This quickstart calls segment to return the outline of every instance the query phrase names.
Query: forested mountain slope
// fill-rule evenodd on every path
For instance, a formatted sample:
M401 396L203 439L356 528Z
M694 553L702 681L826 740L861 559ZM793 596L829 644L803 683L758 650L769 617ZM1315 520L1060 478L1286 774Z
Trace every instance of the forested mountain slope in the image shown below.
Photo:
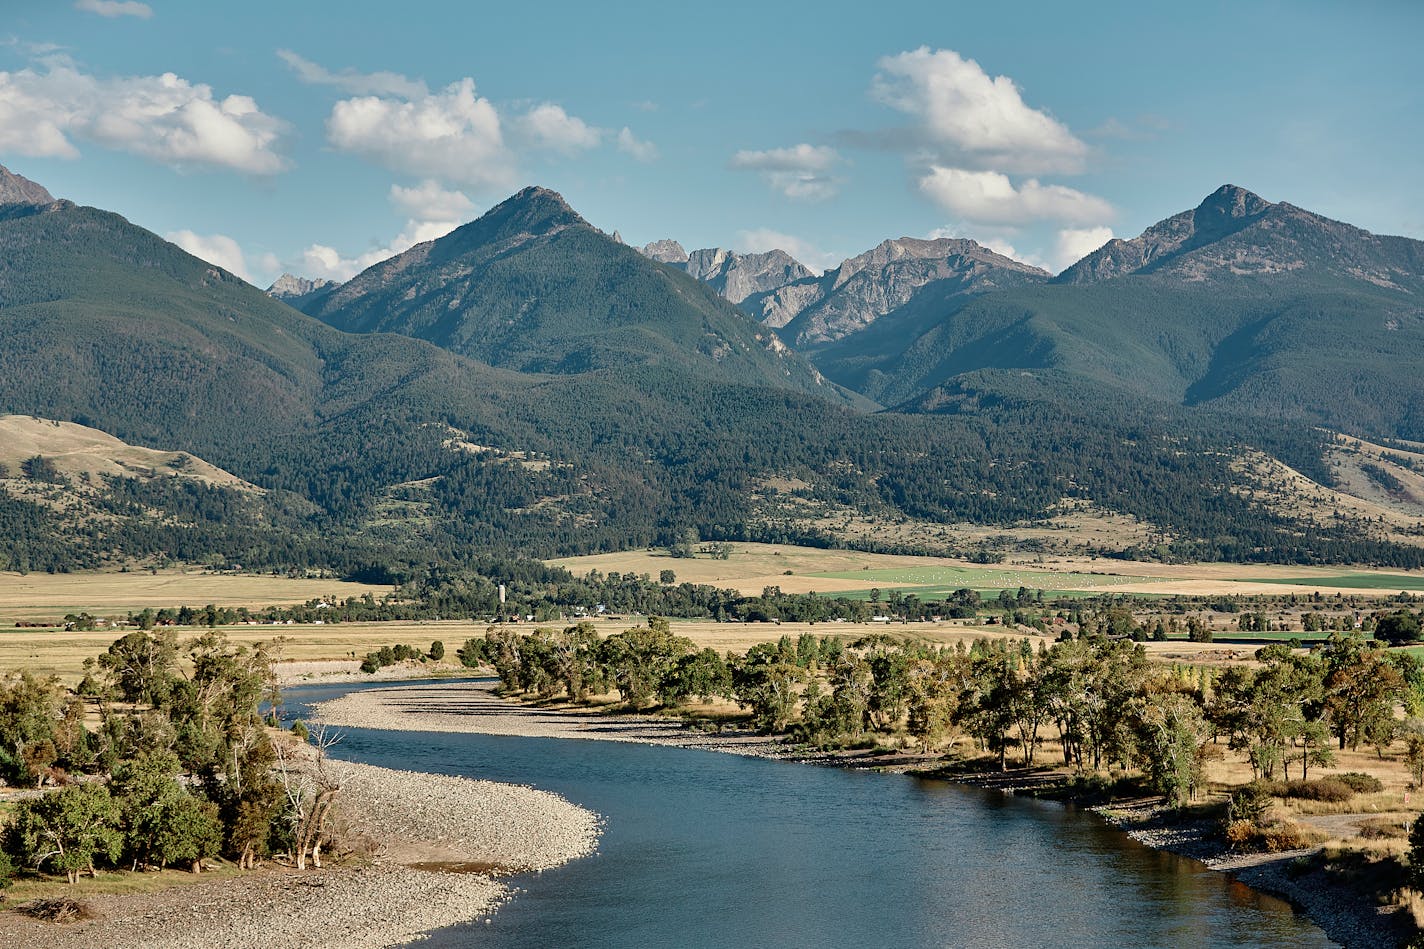
M764 509L769 484L794 484L798 505L861 512L890 524L1007 524L1047 520L1071 504L1088 503L1157 525L1163 554L1237 559L1419 561L1422 552L1380 540L1365 523L1318 523L1259 503L1239 488L1235 459L1249 449L1324 480L1323 437L1307 428L1141 400L1124 404L1118 391L1067 372L970 374L895 413L869 414L750 372L738 382L687 368L705 364L701 351L563 375L497 369L403 335L340 333L109 212L52 202L0 207L0 412L86 424L129 442L199 456L262 491L184 478L111 477L98 470L82 515L65 502L76 482L11 471L0 482L0 568L67 569L133 558L221 559L251 566L324 566L352 575L393 576L494 551L547 556L665 544L694 532L707 539L838 542L833 523ZM639 271L657 287L711 292L639 255ZM587 241L592 229L574 224L564 229Z
M334 327L354 333L391 332L416 337L493 365L528 372L567 374L633 367L668 367L714 380L788 388L845 401L856 401L827 382L805 360L788 350L773 332L751 320L706 285L673 268L659 264L589 225L553 191L529 187L452 233L379 263L322 297L308 311Z
M818 358L827 375L886 404L895 404L980 368L1052 369L1123 390L1125 399L1148 396L1188 406L1209 406L1381 436L1424 438L1424 385L1415 369L1424 353L1424 242L1379 236L1227 186L1210 196L1196 209L1158 224L1133 241L1113 241L1046 285L988 294L957 308L945 307L935 323L908 340L863 336L859 352L830 351Z

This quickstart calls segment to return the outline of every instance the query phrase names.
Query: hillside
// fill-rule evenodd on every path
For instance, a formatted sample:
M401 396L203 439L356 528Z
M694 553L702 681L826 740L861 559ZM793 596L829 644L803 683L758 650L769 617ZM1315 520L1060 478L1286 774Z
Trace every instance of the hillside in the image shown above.
M1132 242L1113 241L1048 284L991 294L943 311L934 323L911 338L865 339L852 359L837 350L818 359L829 376L889 405L908 400L963 373L985 368L1062 371L1089 381L1188 406L1207 406L1379 436L1417 438L1424 434L1424 391L1406 353L1424 353L1424 243L1376 235L1227 187L1208 197L1198 209L1163 221Z
M93 481L107 477L126 477L150 480L157 478L193 479L205 484L252 489L245 481L218 467L185 452L166 451L129 444L105 432L71 422L15 415L0 416L0 468L17 475L31 458L42 457L59 475Z
M390 332L415 337L495 366L526 372L567 374L657 366L695 374L711 380L789 388L847 402L856 401L828 383L809 364L784 346L772 331L753 322L702 282L650 260L588 224L554 192L530 187L444 237L418 246L366 270L308 308L313 315L340 330L356 333Z
M726 359L747 378L724 380L697 343L650 331L654 345L609 368L554 374L501 370L399 334L339 332L108 212L57 202L0 211L0 412L77 423L124 441L199 457L262 491L109 468L0 479L0 569L71 569L109 563L216 560L283 569L316 567L382 581L489 554L573 554L664 545L685 538L843 543L977 555L999 543L990 525L1033 532L1083 510L1137 524L1112 551L1140 555L1258 560L1421 563L1424 552L1382 536L1366 519L1317 523L1236 490L1245 483L1236 460L1256 451L1318 481L1329 481L1324 437L1301 426L1143 400L1124 404L1120 391L1069 373L970 373L893 413L867 414L751 371L797 363ZM615 244L632 279L613 283L621 313L647 310L637 289L699 301L671 322L687 330L693 312L741 334L749 324L706 286ZM606 263L609 239L570 218L552 235L516 206L476 228L505 229L510 256L532 244L555 278L563 251L592 246ZM556 364L571 353L569 337L532 336ZM618 328L577 340L582 352L608 353ZM421 257L460 250L437 242L419 249Z

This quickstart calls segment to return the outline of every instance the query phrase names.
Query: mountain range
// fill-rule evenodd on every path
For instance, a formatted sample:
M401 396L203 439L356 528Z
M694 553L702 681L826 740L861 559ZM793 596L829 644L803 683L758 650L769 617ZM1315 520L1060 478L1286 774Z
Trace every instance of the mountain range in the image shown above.
M1056 278L966 240L891 240L818 276L781 253L683 252L669 242L634 250L589 224L552 191L525 189L478 219L332 286L285 279L266 294L110 212L55 200L41 187L7 172L0 180L0 412L77 423L137 445L194 455L258 491L194 479L101 477L82 531L59 503L0 472L0 525L12 525L0 562L88 566L115 557L212 550L247 564L317 564L386 576L492 549L549 555L665 543L692 530L707 538L846 543L848 522L879 525L854 542L887 548L970 552L950 526L1041 524L1070 509L1139 521L1149 528L1114 551L1136 555L1416 563L1420 548L1354 514L1303 515L1278 505L1240 459L1260 456L1330 489L1334 441L1315 425L1391 439L1419 437L1420 243L1379 237L1228 187L1131 241L1113 242ZM1413 466L1406 446L1381 462Z
M819 277L801 277L739 302L746 311L777 331L830 379L884 405L903 405L965 373L987 368L1063 371L1076 380L1187 406L1209 405L1387 437L1424 439L1424 409L1408 358L1424 350L1424 243L1403 237L1383 237L1226 184L1195 208L1164 219L1133 240L1113 240L1056 276L1006 258L969 241L900 239L886 242Z

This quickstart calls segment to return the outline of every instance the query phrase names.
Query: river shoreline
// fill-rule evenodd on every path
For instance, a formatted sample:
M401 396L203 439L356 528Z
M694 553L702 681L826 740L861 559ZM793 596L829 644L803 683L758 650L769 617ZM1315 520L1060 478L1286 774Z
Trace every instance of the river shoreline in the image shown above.
M547 737L626 742L686 748L841 767L930 774L929 759L914 755L886 756L870 753L804 754L777 740L743 731L708 732L691 729L685 722L653 716L524 705L497 695L492 682L431 683L356 691L314 707L319 720L329 726L405 731L466 732L524 737ZM1296 860L1314 853L1310 850L1273 854L1235 854L1211 834L1211 827L1170 821L1158 803L1145 801L1128 805L1091 808L1098 816L1146 846L1192 859L1258 890L1287 900L1335 941L1349 947L1393 947L1402 944L1395 916L1343 892L1319 871L1301 872ZM1054 798L1064 776L1041 772L934 773L945 780L1009 793L1046 794Z
M499 877L512 873L549 869L594 852L601 829L598 816L550 792L508 784L394 770L332 759L325 766L341 787L335 821L346 839L364 843L370 859L336 867L299 871L270 862L259 870L206 882L190 882L138 894L89 894L83 886L58 894L81 900L93 918L63 925L34 920L16 913L0 913L0 945L42 945L64 949L246 949L261 945L323 949L384 949L413 941L432 931L490 916L513 892Z

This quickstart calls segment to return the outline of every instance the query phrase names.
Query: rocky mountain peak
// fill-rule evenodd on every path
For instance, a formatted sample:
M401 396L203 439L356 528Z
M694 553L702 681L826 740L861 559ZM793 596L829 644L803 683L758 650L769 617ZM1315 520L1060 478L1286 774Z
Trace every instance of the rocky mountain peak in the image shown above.
M1197 208L1197 215L1207 214L1212 216L1237 218L1255 216L1273 207L1272 203L1247 190L1233 184L1225 184L1206 197Z
M1176 214L1153 225L1131 240L1115 239L1065 270L1056 280L1065 283L1087 283L1160 268L1185 255L1244 230L1278 206L1238 186L1227 184L1212 192L1194 209Z
M0 165L0 204L48 205L54 203L55 199L44 187L37 183L12 172Z
M548 234L572 225L587 225L586 221L571 207L559 193L542 187L532 186L523 189L494 207L477 221L483 233L501 232L508 236Z
M288 273L284 273L265 291L270 295L280 297L287 295L304 295L334 284L334 281L321 278L309 278L301 277Z
M656 261L669 264L685 264L690 256L678 241L671 239L662 239L650 243L644 246L641 252L647 257Z

